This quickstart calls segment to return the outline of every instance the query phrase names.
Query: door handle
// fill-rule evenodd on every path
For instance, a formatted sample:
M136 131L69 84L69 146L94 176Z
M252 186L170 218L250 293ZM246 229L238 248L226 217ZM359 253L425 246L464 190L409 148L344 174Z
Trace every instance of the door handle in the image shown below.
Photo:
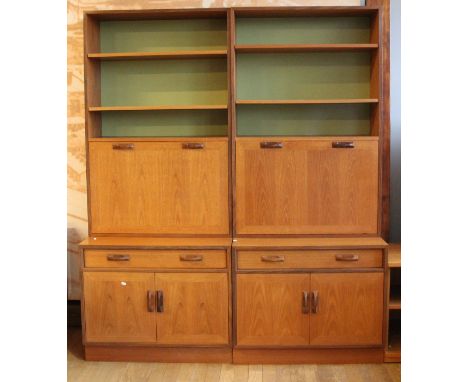
M318 313L319 297L318 292L319 291L315 290L311 292L311 313L315 314Z
M307 291L303 291L302 294L302 313L304 314L308 314L310 310L309 302L309 298L308 293Z
M283 143L281 142L260 142L260 148L265 149L279 149L283 148Z
M336 261L357 261L359 260L359 256L355 254L336 254L335 257Z
M135 146L134 144L128 143L122 143L118 144L113 144L112 146L113 150L133 150Z
M265 256L261 256L261 261L264 262L284 262L285 260L284 256L280 255L263 255Z
M182 146L183 149L202 149L204 148L204 144L202 143L183 143Z
M150 290L148 290L147 293L147 308L148 312L154 312L155 310L155 292Z
M163 292L162 290L158 290L157 292L156 290L156 311L160 313L164 312L164 299Z
M130 259L130 255L126 254L111 254L107 255L107 260L110 261L129 261Z
M332 148L343 148L347 149L354 148L354 142L350 141L335 141L337 142L332 142Z
M201 255L197 255L191 254L193 255L187 254L189 255L180 255L179 259L181 260L179 261L183 261L194 262L203 261L203 256Z

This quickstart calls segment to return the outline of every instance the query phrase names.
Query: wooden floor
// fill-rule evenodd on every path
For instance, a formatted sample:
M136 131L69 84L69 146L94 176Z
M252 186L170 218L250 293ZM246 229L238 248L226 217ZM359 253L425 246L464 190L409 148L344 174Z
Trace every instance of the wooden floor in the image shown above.
M395 382L400 381L400 364L356 365L251 365L211 364L180 364L158 363L128 363L106 362L84 362L81 345L81 334L79 329L71 329L68 333L68 381L99 382L151 382L182 382L211 381L260 382L264 381L281 382L367 382Z

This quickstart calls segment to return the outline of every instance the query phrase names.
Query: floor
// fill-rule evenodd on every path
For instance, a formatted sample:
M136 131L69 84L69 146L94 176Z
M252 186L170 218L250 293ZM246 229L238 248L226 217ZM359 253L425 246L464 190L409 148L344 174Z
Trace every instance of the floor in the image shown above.
M185 364L149 363L85 362L82 353L80 328L73 328L68 331L68 381L102 382L187 382L231 381L240 382L323 382L400 382L400 364L330 365L248 365L214 364Z

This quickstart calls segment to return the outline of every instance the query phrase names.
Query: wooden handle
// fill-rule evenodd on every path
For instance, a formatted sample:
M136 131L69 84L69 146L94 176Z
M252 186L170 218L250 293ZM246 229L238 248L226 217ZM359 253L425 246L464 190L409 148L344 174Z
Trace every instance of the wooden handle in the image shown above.
M129 261L130 259L130 255L124 254L111 254L107 255L107 260L110 261Z
M311 313L315 314L318 313L319 296L317 290L313 290L311 294Z
M357 261L359 260L359 256L354 254L336 254L335 257L336 261Z
M354 146L354 142L350 141L338 141L336 142L332 142L332 148L345 148L347 149L356 147Z
M304 314L308 314L310 310L309 302L309 298L308 293L307 291L303 291L302 294L302 313Z
M156 308L157 312L161 313L164 312L164 301L163 292L162 290L158 290L157 292L156 290L156 302L157 306Z
M261 261L264 262L284 262L285 260L284 256L280 255L263 255L265 256L261 256Z
M133 150L135 146L134 144L128 143L121 143L117 144L113 144L112 146L113 150Z
M182 146L183 149L202 149L204 148L204 144L202 143L183 143Z
M203 256L201 255L192 255L188 254L190 255L180 255L179 257L180 261L184 261L193 262L203 261Z
M260 142L260 148L265 149L279 149L283 148L283 143L281 142Z
M147 306L148 312L154 312L155 310L155 292L150 290L148 290L147 293Z

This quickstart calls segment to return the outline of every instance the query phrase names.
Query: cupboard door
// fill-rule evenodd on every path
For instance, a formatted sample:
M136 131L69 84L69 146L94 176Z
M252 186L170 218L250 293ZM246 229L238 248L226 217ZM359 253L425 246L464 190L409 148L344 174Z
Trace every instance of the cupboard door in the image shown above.
M191 143L181 142L90 142L89 153L91 212L92 233L133 233L184 234L228 234L228 154L227 141L199 141Z
M310 345L382 345L383 295L383 273L328 273L326 274L311 274L311 294ZM315 305L313 296L314 291L318 293ZM314 313L314 304L318 310Z
M150 312L153 301L147 301L152 296L147 293L154 290L154 273L101 272L84 272L84 280L85 330L87 342L156 342L156 317L154 312Z
M377 234L378 208L378 140L373 138L353 138L345 141L352 142L353 148L336 148L332 139L308 139L296 140L277 137L268 142L264 139L237 139L236 147L236 233L242 234Z
M310 274L238 274L237 279L237 345L307 345L309 341L309 312L303 312L303 307L307 306L307 297L304 302L304 293L309 290Z
M228 279L226 273L166 273L164 274L156 274L156 289L158 294L157 313L157 342L163 344L195 344L193 345L229 344L228 325Z

